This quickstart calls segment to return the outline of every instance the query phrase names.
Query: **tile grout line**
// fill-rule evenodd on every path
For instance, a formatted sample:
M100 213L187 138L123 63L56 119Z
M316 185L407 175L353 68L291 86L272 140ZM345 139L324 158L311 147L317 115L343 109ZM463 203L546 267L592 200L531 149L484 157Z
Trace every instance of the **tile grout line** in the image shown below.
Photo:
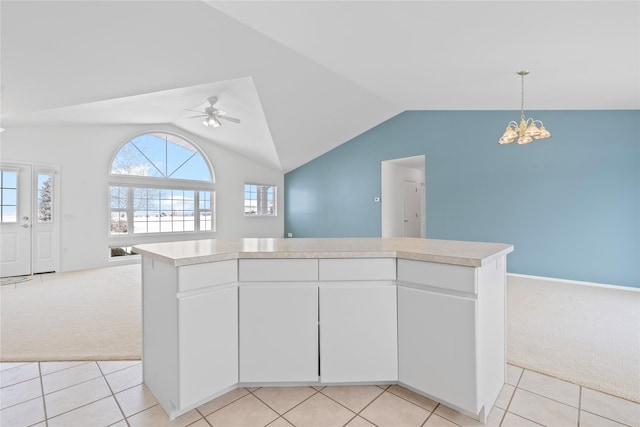
M95 364L96 363L98 369L102 376L103 377L101 377L106 384L111 394L111 398L113 399L121 414L126 425L130 427L130 424L127 417L124 412L120 404L120 403L116 397L114 392L105 375L99 363L96 360ZM118 371L113 371L116 372Z
M249 394L253 395L253 396L272 410L278 415L278 419L280 416L288 422L290 422L283 416L288 413L302 404L320 392L320 391L311 386L306 386L315 391L311 395L289 409L282 413L282 414L265 402L258 396L253 393L259 390L264 387L259 387L252 391L249 391Z
M436 406L433 409L429 414L426 419L421 425L421 427L425 426L429 419L434 415L436 410L440 405L440 403L438 402L436 402Z
M416 403L409 400L391 391L390 390L390 386L388 390L385 391L399 398L420 408L429 412L435 412L436 408L441 405L440 404L439 402L433 401L436 405L433 410L429 410ZM427 396L423 396L418 394L418 396L425 397ZM426 398L430 400L432 399Z
M511 404L518 389L518 385L524 373L524 368L519 368L522 369L522 370L515 385L513 385L514 389L513 392L510 397L505 409L504 408L504 413L500 421L499 426L503 426L504 420L509 412L509 409ZM514 366L516 365L511 365Z
M199 415L200 415L202 420L204 420L207 425L211 426L211 425L202 411L200 411L199 407L194 408ZM189 424L192 425L198 422L199 420L194 421L196 422ZM224 407L229 406L227 405L224 406L218 409L219 410L223 408ZM228 403L230 404L240 399L233 400L235 401ZM216 410L217 411L213 411L210 415L218 411Z
M206 419L206 417L211 415L216 412L220 411L221 409L225 408L250 394L252 394L248 389L247 387L240 387L234 390L237 390L241 388L248 392L245 395L241 396L213 411L205 415L199 408L209 402L207 402L194 409L196 409L198 413L202 415L202 417ZM222 396L218 396L219 399L221 397L225 395L223 395ZM213 400L217 399L216 397L215 399L211 399Z
M41 390L41 395L43 407L43 411L45 426L48 426L47 406L46 403L44 389L42 377L42 373L41 369L40 362L37 363L38 369L40 386Z
M347 407L330 396L323 393L322 394L322 390L325 390L331 386L326 386L322 389L317 392L319 393L331 400L355 414L355 416L361 416L360 413L365 409L385 392L384 390L379 394L374 397L367 405L357 412Z
M580 427L581 421L581 415L582 409L581 411L582 401L582 395L583 387L581 386L579 386L579 394L578 409L578 413L577 426Z
M574 408L573 406L562 403L548 397L531 392L529 390L519 387L519 385L526 369L521 367L523 370L517 382L512 396L508 405L509 408L511 404L517 390L519 389L524 391L546 399ZM517 416L535 424L544 426L536 421L535 421L518 414L511 412L509 412L516 416ZM506 413L509 411L505 411L505 416L506 418Z
M367 408L387 392L388 387L387 389L382 389L383 391L373 399L364 407L357 413L357 416L359 416L375 426L378 427L378 425L374 423L374 422L362 415L361 415L363 411Z
M43 392L43 402L45 407L45 422L48 427L49 421L50 420L69 413L73 411L90 405L110 397L114 399L123 417L123 419L116 422L124 420L126 424L130 427L130 425L121 408L112 390L110 385L102 373L102 371L98 366L101 376L97 377L84 381L78 383L50 393L46 393L49 395L55 393L59 391L66 390L77 385L83 384L96 379L101 378L105 381L109 390L110 395L104 396L95 400L73 408L49 418L46 413L46 401L44 401L45 396L43 387L42 382L42 375L40 376L41 384ZM124 389L126 390L135 387L135 386ZM97 364L97 360L93 362ZM60 373L62 371L55 371ZM91 361L86 363L92 363ZM37 362L38 364L41 362Z

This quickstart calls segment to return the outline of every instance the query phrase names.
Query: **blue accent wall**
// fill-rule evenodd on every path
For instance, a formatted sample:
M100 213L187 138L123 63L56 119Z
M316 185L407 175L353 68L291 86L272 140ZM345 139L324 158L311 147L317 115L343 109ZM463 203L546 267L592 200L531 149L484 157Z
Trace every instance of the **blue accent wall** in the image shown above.
M515 144L503 146L496 144L508 121L520 118L517 111L407 111L383 123L285 175L285 232L297 237L379 237L381 233L381 204L374 201L381 191L381 160L421 155L426 156L426 238L511 243L516 249L508 258L508 272L591 282L640 287L640 110L627 111L528 111L526 115L543 121L553 137L523 146Z

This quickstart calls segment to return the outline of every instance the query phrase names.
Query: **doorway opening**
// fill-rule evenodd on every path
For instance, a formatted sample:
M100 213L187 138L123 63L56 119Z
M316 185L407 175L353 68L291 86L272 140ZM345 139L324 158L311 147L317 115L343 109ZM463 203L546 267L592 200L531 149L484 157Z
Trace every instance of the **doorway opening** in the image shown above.
M426 180L425 155L386 160L381 162L381 221L381 237L411 237L426 238L426 191L425 184Z

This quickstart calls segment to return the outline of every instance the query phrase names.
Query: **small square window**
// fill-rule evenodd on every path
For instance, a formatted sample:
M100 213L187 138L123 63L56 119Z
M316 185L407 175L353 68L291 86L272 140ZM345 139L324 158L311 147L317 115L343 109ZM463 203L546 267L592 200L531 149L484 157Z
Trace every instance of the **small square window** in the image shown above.
M245 216L276 216L276 186L260 184L245 184L244 189L244 212Z

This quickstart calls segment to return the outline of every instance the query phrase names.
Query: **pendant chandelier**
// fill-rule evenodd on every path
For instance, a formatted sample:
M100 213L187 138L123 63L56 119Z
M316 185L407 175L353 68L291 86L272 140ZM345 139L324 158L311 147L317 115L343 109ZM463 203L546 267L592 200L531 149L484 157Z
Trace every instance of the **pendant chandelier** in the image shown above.
M517 140L517 144L529 144L535 139L545 139L551 137L550 133L544 126L542 121L531 118L526 119L524 112L524 76L530 73L526 70L522 70L517 73L522 77L521 104L521 119L519 124L513 120L509 122L504 133L497 143L502 144L509 144ZM537 123L541 126L538 128Z

